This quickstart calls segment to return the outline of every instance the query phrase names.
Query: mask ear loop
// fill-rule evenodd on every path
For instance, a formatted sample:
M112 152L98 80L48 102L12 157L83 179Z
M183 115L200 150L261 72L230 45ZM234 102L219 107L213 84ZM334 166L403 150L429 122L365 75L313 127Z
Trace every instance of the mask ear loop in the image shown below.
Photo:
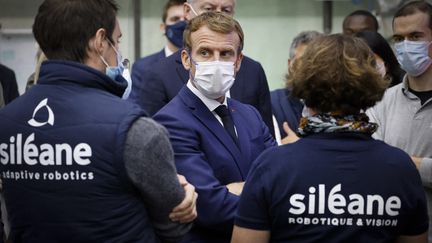
M196 66L199 64L193 60L192 56L190 51L188 50L187 52L189 57L191 61L191 66L194 65L195 65L195 70L196 68ZM191 81L195 80L195 78L193 74L192 73L192 69L191 67L189 72L190 74Z
M95 45L96 45L95 42L93 42L94 46L94 48L99 56L99 57L101 60L106 66L107 67L109 67L108 63L106 61L99 52Z
M102 61L106 66L107 67L111 67L109 65L104 58L99 52L98 54L99 56Z
M191 4L187 3L186 3L190 8L195 15L195 16L199 16L199 15L194 9Z
M99 56L104 64L107 66L105 67L111 67L109 65L103 57L99 54Z
M113 49L115 51L116 55L119 55L118 51L116 49L108 38L105 38L109 44ZM100 53L99 56L104 64L107 66L105 67L110 67L110 66L105 59Z
M120 56L119 52L118 51L113 44L108 38L107 41L113 49L115 51L116 55Z

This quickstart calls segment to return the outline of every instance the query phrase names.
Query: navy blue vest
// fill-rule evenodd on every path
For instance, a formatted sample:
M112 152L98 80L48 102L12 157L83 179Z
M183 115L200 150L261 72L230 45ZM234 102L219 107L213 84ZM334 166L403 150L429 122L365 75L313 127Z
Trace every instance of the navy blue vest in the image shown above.
M42 65L39 83L23 95L0 111L0 175L3 181L3 191L11 227L11 238L13 242L158 242L142 199L129 180L126 173L123 160L123 150L127 132L130 126L143 112L140 108L119 98L125 89L125 82L112 80L102 73L79 63L60 61L47 61Z

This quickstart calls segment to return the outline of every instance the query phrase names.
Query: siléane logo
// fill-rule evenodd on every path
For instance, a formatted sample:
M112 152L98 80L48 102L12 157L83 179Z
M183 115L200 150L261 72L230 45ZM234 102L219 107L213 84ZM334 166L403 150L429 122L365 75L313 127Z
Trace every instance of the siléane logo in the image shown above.
M33 112L32 118L28 121L28 124L34 127L40 127L45 125L48 124L52 126L54 125L54 114L51 108L47 105L48 101L48 98L46 98L40 102L37 106ZM45 107L47 107L46 108L48 112L48 117L47 121L43 122L36 121L35 118L36 115L38 111Z
M319 184L318 187L309 187L309 195L297 193L290 196L289 203L290 207L288 212L290 213L288 221L291 224L320 225L341 225L374 226L397 226L397 217L401 208L401 199L397 196L392 196L385 198L378 194L370 195L353 194L345 195L342 191L342 184L338 184L334 186L326 192L326 184Z
M26 137L23 133L19 133L14 136L10 136L9 143L0 143L0 163L3 165L27 165L32 166L36 165L49 166L69 166L62 169L63 170L72 165L85 166L91 164L92 150L90 145L86 143L79 143L73 146L67 143L38 143L34 132ZM56 171L52 172L38 172L16 169L2 172L2 177L6 179L29 179L28 174L35 173L38 175L30 178L31 179L45 178L51 180L51 178L58 180L59 175L62 180L77 180L82 179L84 180L93 179L93 172L82 172L76 167L70 167L74 170L67 172L61 172ZM32 117L26 122L31 126L39 130L39 128L47 125L54 126L55 117L52 109L48 104L48 98L44 98L34 109ZM45 121L37 120L37 115L44 107L48 112L48 116Z

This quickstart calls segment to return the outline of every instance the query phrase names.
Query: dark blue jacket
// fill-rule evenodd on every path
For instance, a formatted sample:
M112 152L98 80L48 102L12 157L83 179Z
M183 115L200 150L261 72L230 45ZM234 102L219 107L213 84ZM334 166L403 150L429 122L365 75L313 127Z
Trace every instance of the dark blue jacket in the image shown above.
M278 124L281 136L282 139L287 136L283 128L283 123L288 122L289 127L294 131L296 131L299 125L300 118L302 117L303 104L301 103L299 99L295 98L290 95L290 91L287 89L278 89L271 92L271 98L272 110Z
M137 103L147 111L152 116L177 95L180 90L187 82L189 78L189 72L183 68L181 58L181 50L153 65L151 69L144 74L142 81L141 94ZM231 97L243 103L253 105L260 113L265 123L273 134L273 128L270 98L269 90L266 77L262 66L257 62L245 56L242 61L241 67L237 75L233 86L230 91Z
M132 102L138 103L141 92L142 81L142 77L149 69L152 65L156 63L160 60L164 58L165 58L165 51L163 48L161 51L139 59L135 62L132 68L131 79L132 77L132 89L129 98Z
M19 96L18 88L16 79L14 71L5 66L1 64L0 65L0 79L1 85L3 88L3 93L5 105L9 103L14 99Z
M293 143L266 150L253 164L239 202L235 224L240 227L256 230L272 231L270 242L285 242L304 243L327 242L335 243L396 242L396 238L401 235L418 235L428 231L428 219L426 199L419 173L408 154L397 148L388 145L381 141L372 139L370 135L358 132L342 132L338 133L321 133L309 135Z
M230 183L245 181L252 163L266 148L277 145L263 122L258 112L252 106L243 104L233 99L228 99L228 106L231 111L233 120L238 136L240 149L234 142L223 127L212 113L197 96L184 86L176 97L155 115L154 119L166 127L169 132L175 155L175 161L178 172L186 177L189 182L194 185L198 194L197 208L198 216L190 233L185 237L183 242L213 242L222 243L230 241L234 217L239 197L228 192L226 185Z
M0 111L0 139L1 155L0 171L3 182L3 191L11 227L10 239L15 242L158 242L151 224L143 201L129 180L123 163L123 148L129 126L144 112L138 107L119 98L124 91L127 83L112 80L103 73L79 63L62 61L46 61L42 66L38 84Z

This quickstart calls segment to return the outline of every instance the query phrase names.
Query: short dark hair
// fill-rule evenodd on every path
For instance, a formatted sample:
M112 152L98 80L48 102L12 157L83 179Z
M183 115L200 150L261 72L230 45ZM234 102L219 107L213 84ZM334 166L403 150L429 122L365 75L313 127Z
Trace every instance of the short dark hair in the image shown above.
M228 15L222 12L205 12L190 20L189 22L184 32L183 31L184 48L188 51L192 51L191 33L198 31L201 27L206 26L212 31L219 33L225 34L229 34L232 32L236 32L239 37L239 46L237 51L240 53L243 49L244 43L244 34L242 29L239 23L235 19Z
M394 27L394 21L397 17L401 17L416 14L414 13L421 12L427 14L429 17L429 28L432 29L432 23L431 19L432 15L432 5L425 1L412 1L402 6L394 15L392 24Z
M343 26L346 26L346 23L349 18L353 16L363 16L368 17L372 19L375 26L375 31L378 31L379 27L378 21L377 20L375 16L370 12L366 10L356 10L345 17L343 21Z
M294 38L291 44L289 52L289 58L294 58L296 48L300 46L301 45L306 45L310 43L313 40L323 35L323 34L317 31L302 31Z
M381 77L376 68L375 57L365 42L360 39L341 34L328 35L316 39L310 43L301 57L295 61L292 68L293 72L288 81L288 85L292 86L292 94L293 96L304 100L306 106L311 108L320 113L335 112L339 112L343 115L354 115L372 106L381 99L389 83Z
M168 11L171 7L176 6L182 5L187 1L185 0L170 0L164 5L162 17L162 22L165 23L168 15Z
M116 15L119 8L114 0L45 0L40 6L33 25L33 33L37 42L48 59L57 59L73 61L83 63L87 57L87 52L89 40L95 35L98 29L105 28L108 40L113 43L112 36L116 22Z
M401 68L396 57L395 56L393 51L388 42L377 32L367 31L362 32L355 33L355 37L361 38L370 47L373 52L379 56L383 60L388 71L389 78L392 80L390 86L393 86L401 82L405 73Z

